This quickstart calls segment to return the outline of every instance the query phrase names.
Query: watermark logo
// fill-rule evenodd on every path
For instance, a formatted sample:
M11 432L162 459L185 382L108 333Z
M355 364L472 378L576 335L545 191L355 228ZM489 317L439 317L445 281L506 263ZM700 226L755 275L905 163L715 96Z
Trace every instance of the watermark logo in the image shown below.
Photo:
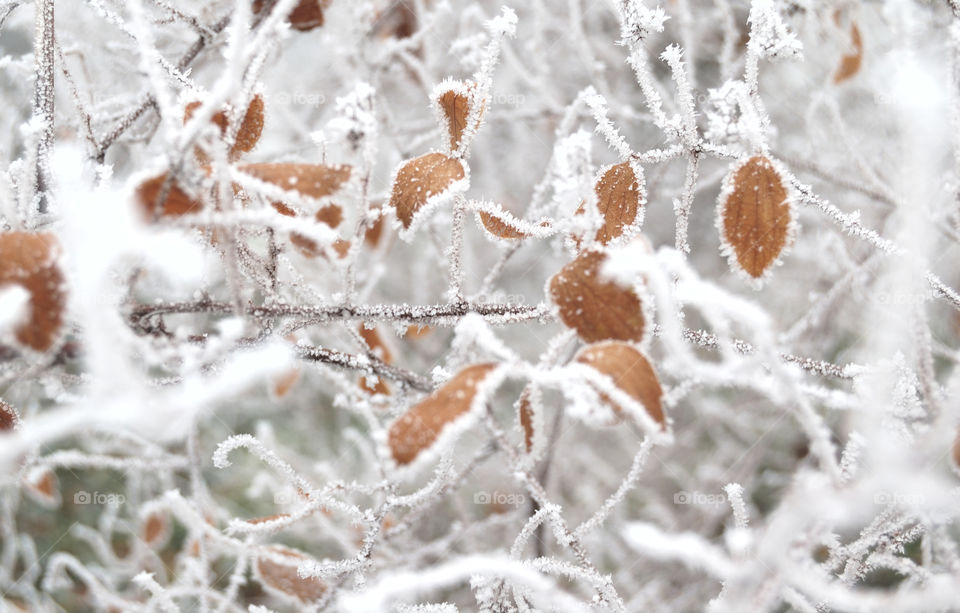
M490 97L490 105L516 107L522 107L525 103L526 99L524 95L520 94L515 94L493 93Z
M520 506L524 504L526 500L524 494L514 493L506 493L495 491L480 491L475 493L473 498L475 504L482 505L509 506Z
M673 499L674 504L679 505L714 506L724 505L728 502L726 495L722 493L708 493L697 491L679 491L674 494Z
M880 491L874 495L874 503L881 506L887 506L892 505L914 507L924 504L925 499L923 495L912 493L906 493L886 491Z
M312 92L296 91L280 91L268 95L268 103L286 106L307 106L318 107L323 106L326 102L326 97L322 94Z
M75 505L119 506L126 503L125 495L121 494L110 493L79 491L74 494L73 501Z

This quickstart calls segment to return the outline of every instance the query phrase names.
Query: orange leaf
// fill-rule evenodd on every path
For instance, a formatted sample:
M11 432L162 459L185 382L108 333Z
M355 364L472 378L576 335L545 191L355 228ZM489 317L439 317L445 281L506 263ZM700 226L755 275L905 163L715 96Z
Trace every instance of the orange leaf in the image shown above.
M833 80L835 84L848 80L858 73L861 68L864 50L861 34L857 25L853 23L850 30L853 53L847 53L842 56L840 65L834 75Z
M0 287L9 284L21 285L29 294L29 319L16 327L15 334L18 343L38 351L47 351L61 335L66 299L64 285L64 278L58 263L61 253L59 243L54 235L47 233L15 232L0 233Z
M384 226L384 220L383 216L379 210L381 207L380 203L374 205L370 208L378 210L378 214L375 220L371 223L369 223L365 233L364 239L367 245L374 248L378 246L383 236Z
M258 579L267 590L284 597L292 598L304 603L310 603L320 599L327 590L326 584L317 578L301 578L298 573L299 564L309 559L306 555L300 552L286 547L274 545L267 548L273 557L261 556L257 558L256 567ZM285 561L276 561L277 558Z
M457 81L445 82L449 86L437 96L436 102L445 120L446 127L449 137L450 150L454 152L458 150L464 132L467 127L468 118L471 111L472 96L470 95L476 87L476 83L465 83ZM480 113L477 119L477 124L484 111L484 107L481 107Z
M597 231L596 240L605 245L622 234L627 227L634 222L641 206L642 194L636 175L630 164L625 162L611 166L602 176L596 184L597 205L604 221L603 226Z
M500 216L486 211L479 211L478 214L485 229L496 237L507 239L521 239L529 236L515 227L511 222L513 217L502 210Z
M376 384L371 386L366 376L361 376L359 379L359 384L360 388L369 394L374 395L390 395L390 389L382 377L377 377Z
M641 302L637 294L614 283L600 279L601 268L607 257L602 252L587 251L568 264L549 281L550 296L558 307L560 316L565 325L576 330L579 337L588 343L609 339L640 342L643 338L646 326Z
M319 209L315 216L315 220L319 223L323 223L334 229L341 224L343 219L343 215L342 208L336 204L330 204Z
M30 471L25 478L26 491L33 500L46 507L51 508L59 506L61 499L60 486L59 481L55 473L47 467L38 467Z
M317 199L328 196L338 191L349 178L352 168L346 165L334 166L315 164L281 163L255 163L241 166L240 171L248 174L260 180L277 186L284 190L296 192L305 197Z
M176 217L188 214L200 212L203 208L203 204L199 201L192 198L178 186L175 180L168 180L169 174L165 173L146 180L136 189L136 196L139 204L145 215L147 221L151 221L158 217ZM165 185L167 192L164 199L163 195Z
M533 447L534 430L533 421L533 410L530 398L530 388L526 387L522 392L518 403L519 421L524 434L524 441L526 450L529 454Z
M276 398L282 398L289 393L300 377L300 367L294 366L283 373L274 377L272 383L272 389L273 393Z
M576 361L591 367L612 379L615 385L642 405L651 417L665 430L666 422L662 407L662 389L656 373L645 356L629 344L617 341L610 341L585 347L575 357ZM611 406L618 414L623 410L605 394L600 392L601 400Z
M304 32L320 27L324 24L324 16L323 11L330 5L330 0L300 0L296 7L288 14L288 21L293 29ZM253 13L256 14L262 10L265 4L265 0L255 0L253 4Z
M721 239L725 246L732 263L755 279L760 279L771 267L787 245L790 237L792 217L787 192L780 174L768 158L762 156L754 156L732 168L725 181L725 188L721 194L720 219Z
M485 378L497 365L492 363L484 363L470 366L462 370L449 381L410 409L390 427L388 438L389 447L394 460L401 465L409 464L421 453L434 444L446 426L469 411L478 387Z
M262 133L264 122L264 103L262 98L258 93L252 99L237 130L236 138L230 152L230 159L235 160L243 153L251 151L258 142ZM229 125L229 118L226 110L217 111L210 120L220 128L221 136L225 136ZM185 106L184 123L190 120L197 109L202 105L202 101L194 101ZM204 154L198 150L198 156L202 164L209 163Z
M162 546L170 536L170 521L167 514L159 512L153 512L148 514L141 527L142 540L152 547Z
M385 363L390 364L393 362L393 356L389 347L384 341L376 327L368 328L362 323L358 327L358 331L361 336L371 351Z
M325 251L321 251L315 240L296 232L291 232L290 237L291 243L297 247L304 256L312 258L319 256L327 257ZM343 259L348 254L350 246L350 242L339 238L333 242L332 247L338 258Z
M418 30L419 20L415 8L408 2L394 2L384 11L376 15L374 30L380 38L394 38L401 39L410 37ZM426 6L430 2L425 2Z
M394 206L398 218L405 228L409 228L418 210L425 205L430 197L445 192L453 182L464 178L465 174L464 169L460 161L440 153L430 153L405 162L398 171L393 186L389 205Z

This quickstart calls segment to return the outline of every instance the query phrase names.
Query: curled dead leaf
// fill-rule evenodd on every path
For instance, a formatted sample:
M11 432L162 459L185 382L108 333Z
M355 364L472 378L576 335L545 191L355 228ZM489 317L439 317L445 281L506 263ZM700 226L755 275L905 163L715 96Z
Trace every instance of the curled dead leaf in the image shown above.
M311 603L323 597L327 590L326 584L317 578L301 578L298 573L298 565L310 559L304 554L291 548L275 545L267 548L268 555L258 556L256 564L257 577L265 589L283 597L295 599L303 603Z
M496 368L496 364L490 363L470 365L462 370L450 380L411 408L390 427L388 435L388 442L391 455L398 465L410 464L419 454L432 446L446 427L460 417L469 412L478 387L490 372Z
M449 81L441 84L441 89L436 92L436 103L445 121L445 125L449 138L449 144L450 150L455 152L459 149L475 97L476 83L466 83L458 81ZM482 107L476 120L478 124L486 107Z
M59 263L61 248L54 234L13 231L0 233L0 286L19 285L29 293L28 318L15 327L14 334L17 343L37 351L45 351L51 348L61 335L66 301L65 282Z
M330 0L300 0L289 14L287 19L293 29L304 32L320 27L324 24L324 10L330 5ZM267 0L254 0L253 9L253 14L259 14L267 4Z
M341 207L336 204L329 204L319 209L315 215L315 220L319 223L325 224L332 228L338 227L343 222L343 212Z
M409 228L418 210L425 205L430 197L443 193L455 182L465 177L464 167L460 161L440 153L430 153L405 162L398 171L393 186L389 205L394 206L398 218L405 228Z
M371 395L390 395L390 389L382 377L368 376L361 376L359 379L359 385L362 390ZM376 378L376 383L371 385L371 379Z
M372 353L389 365L393 362L393 355L389 347L383 339L379 331L376 326L368 327L362 323L358 327L358 332Z
M301 372L299 366L295 366L274 377L271 383L271 390L275 398L282 398L287 395L300 378Z
M148 514L141 524L141 539L148 545L152 547L159 547L166 543L171 533L170 519L167 513L155 511Z
M384 234L384 220L381 209L382 204L373 204L370 209L376 209L377 215L374 221L368 223L365 233L364 239L366 244L372 248L378 247Z
M533 408L530 398L531 392L528 385L522 392L518 402L518 413L520 425L523 431L525 448L528 453L533 449L534 432L533 417Z
M169 174L165 173L146 180L137 187L136 197L146 220L151 221L159 217L177 217L202 211L204 204L190 196L180 187L175 180L169 178Z
M396 1L391 3L389 7L378 15L374 28L379 38L392 38L402 39L411 37L419 28L419 21L414 4L404 1ZM423 5L429 6L428 0Z
M251 151L257 144L262 134L264 123L264 100L258 93L252 99L237 129L236 137L229 153L230 160L235 160L243 153ZM222 136L226 136L230 121L228 110L220 110L212 116L211 121L219 127ZM203 104L200 100L189 103L185 108L184 117L184 123L188 122L192 117L195 111ZM198 150L197 155L202 165L210 162L204 153Z
M43 506L50 508L54 508L59 506L61 501L60 484L56 474L50 469L46 467L36 467L28 472L24 480L25 490L33 500Z
M617 387L641 404L653 420L659 424L662 430L666 430L666 421L662 406L662 389L656 373L645 356L637 349L626 343L615 341L610 341L587 346L574 357L577 362L584 364L609 377ZM622 408L614 402L605 394L598 390L602 401L611 406L616 413L622 413Z
M549 291L551 298L558 308L561 319L567 326L575 330L580 338L587 342L595 342L608 339L639 342L643 340L646 327L642 304L636 293L613 282L601 279L601 268L607 256L597 251L586 251L568 264L549 281Z
M841 62L833 78L834 83L838 84L851 78L857 74L861 68L863 58L864 50L861 33L856 23L852 23L850 28L851 44L853 52L843 54L841 58Z
M290 237L291 243L297 247L304 256L311 258L321 256L326 259L327 255L325 251L320 249L315 240L297 232L291 232ZM350 247L350 242L339 238L335 240L331 246L338 259L343 259L348 254Z
M317 199L332 195L338 191L350 177L353 168L347 165L334 166L318 164L280 163L256 163L240 166L240 171L285 190L295 192L305 197ZM284 212L275 202L274 206L282 213L289 215L294 211L282 203L278 203L289 212Z
M636 219L644 198L636 173L629 163L624 162L612 166L605 171L595 186L598 210L603 218L603 224L596 234L596 240L605 245L622 234Z
M514 217L505 211L501 211L495 214L487 211L479 211L478 214L484 228L491 234L497 237L507 239L521 239L530 236L518 228Z
M731 263L754 279L761 279L776 261L790 240L792 217L787 191L780 173L769 159L763 156L754 156L734 166L725 180L725 186L720 198L718 223L721 233L721 239Z

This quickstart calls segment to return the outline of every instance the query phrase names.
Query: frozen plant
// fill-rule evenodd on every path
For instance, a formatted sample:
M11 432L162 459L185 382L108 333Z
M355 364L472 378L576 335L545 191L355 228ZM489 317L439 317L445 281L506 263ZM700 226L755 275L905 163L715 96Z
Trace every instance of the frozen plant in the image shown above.
M960 248L960 3L911 1L527 0L509 5L480 0L0 0L0 611L164 613L641 611L780 612L953 611L960 607L960 368Z

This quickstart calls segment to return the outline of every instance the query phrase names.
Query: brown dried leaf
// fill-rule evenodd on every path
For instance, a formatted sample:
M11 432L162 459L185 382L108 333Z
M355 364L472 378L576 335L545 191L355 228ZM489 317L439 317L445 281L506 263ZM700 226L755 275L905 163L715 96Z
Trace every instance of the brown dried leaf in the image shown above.
M398 218L405 228L409 228L417 211L424 205L431 196L444 192L453 182L464 178L465 172L460 161L440 153L430 153L404 163L397 173L389 204L395 208Z
M589 366L612 379L615 385L643 405L650 416L665 430L666 422L662 407L662 390L658 377L646 357L639 351L627 343L610 341L585 347L575 357L576 361ZM617 414L623 410L605 394L600 392L601 400L612 407Z
M450 151L457 151L459 147L464 132L467 126L467 122L471 109L470 105L472 101L470 96L457 91L465 88L469 91L476 88L476 83L453 82L450 89L443 92L437 99L437 103L446 120L446 127L448 132ZM480 111L480 117L484 111L483 106Z
M587 251L568 264L550 280L549 287L550 296L559 309L560 316L565 325L575 330L582 340L589 342L605 340L642 341L646 325L640 299L634 291L600 279L601 268L607 257L602 252Z
M61 499L59 480L53 471L45 467L43 468L35 468L29 472L25 479L26 492L37 502L46 507L54 507L59 506Z
M373 354L386 363L390 365L393 361L393 355L389 347L383 339L376 327L368 328L362 323L358 327L358 331L361 336Z
M470 365L462 370L450 380L413 407L390 427L388 438L389 447L394 460L400 465L409 464L422 452L432 446L446 426L469 411L478 386L497 365L492 363Z
M447 127L449 138L449 143L451 151L457 150L464 131L466 127L467 118L469 114L469 99L466 95L458 94L453 91L447 91L439 97L438 102L447 120Z
M607 170L596 184L595 188L598 209L604 220L603 226L597 231L596 240L605 245L615 238L621 235L627 227L635 221L640 208L642 195L636 175L630 164L626 162L614 165Z
M293 29L304 32L320 27L324 24L324 18L323 11L330 5L330 0L301 0L288 16L288 21ZM267 0L254 0L253 7L253 13L257 15L264 7Z
M267 556L261 556L257 558L256 566L258 577L265 588L285 596L294 598L304 603L311 603L321 598L327 590L326 584L317 578L300 578L297 568L299 564L309 559L306 555L298 551L282 546L270 546L269 550L273 555L288 559L289 563L275 561Z
M411 3L404 1L395 1L387 9L378 15L375 24L375 30L380 38L386 38L393 37L398 39L409 38L418 30L419 20L414 7ZM429 0L424 4L429 6Z
M150 546L154 547L162 545L166 542L170 534L170 522L167 514L159 512L153 512L148 514L141 527L142 540Z
M478 214L485 229L496 237L507 239L522 239L529 235L517 229L514 225L510 223L511 219L505 214L502 216L497 216L491 213L484 211L479 211Z
M331 195L339 190L349 178L352 168L347 165L333 166L317 164L277 163L255 163L241 166L240 170L260 180L277 186L284 190L297 192L305 197L318 199ZM286 214L274 203L280 212ZM284 206L289 212L293 210Z
M378 214L375 220L369 224L366 230L364 239L367 245L373 248L378 246L384 234L384 219L382 214ZM371 207L379 210L381 208L381 204L376 204Z
M526 450L529 454L533 447L534 430L533 419L533 410L530 398L530 388L526 387L521 394L518 404L519 417L519 421L524 434L524 441Z
M786 188L780 175L769 159L763 156L755 156L731 170L725 182L728 187L724 191L727 195L721 206L721 239L730 249L740 268L755 279L760 279L774 263L787 244L790 232L791 214Z
M236 138L230 152L230 160L236 160L243 153L251 151L257 144L262 134L264 123L264 100L258 93L252 99L237 130ZM226 110L217 111L210 120L220 128L221 136L225 136L229 125L229 119ZM192 117L195 111L202 105L202 101L194 101L185 106L184 123L188 122ZM204 153L198 150L197 153L202 165L210 162Z
M287 395L300 378L301 371L299 367L295 366L272 379L272 392L276 398L282 398Z
M376 384L371 386L366 375L359 378L359 384L360 388L369 394L374 395L390 395L390 389L382 377L377 377Z
M295 245L301 252L304 256L312 258L319 256L327 257L325 251L321 250L314 240L306 236L296 232L291 232L290 237L291 243ZM342 239L337 238L331 246L339 259L343 259L349 251L350 246L350 242Z
M336 204L329 204L319 209L315 215L315 220L319 223L323 223L332 228L338 227L343 222L343 215L342 208Z
M0 400L0 432L11 431L18 427L19 423L19 415L13 408L2 400Z
M178 186L175 180L169 180L166 197L161 201L163 189L168 180L168 172L158 176L146 180L136 189L136 196L147 221L151 221L158 217L175 217L200 212L203 207L201 202L192 198Z
M54 234L45 233L15 232L0 233L0 287L10 284L22 286L29 294L29 319L18 325L14 332L17 342L38 351L47 351L61 335L66 299L64 285L64 278L58 263L62 251Z
M845 54L841 57L841 62L833 78L834 83L838 84L851 78L857 74L861 68L864 50L861 34L857 24L853 23L850 30L853 53Z

